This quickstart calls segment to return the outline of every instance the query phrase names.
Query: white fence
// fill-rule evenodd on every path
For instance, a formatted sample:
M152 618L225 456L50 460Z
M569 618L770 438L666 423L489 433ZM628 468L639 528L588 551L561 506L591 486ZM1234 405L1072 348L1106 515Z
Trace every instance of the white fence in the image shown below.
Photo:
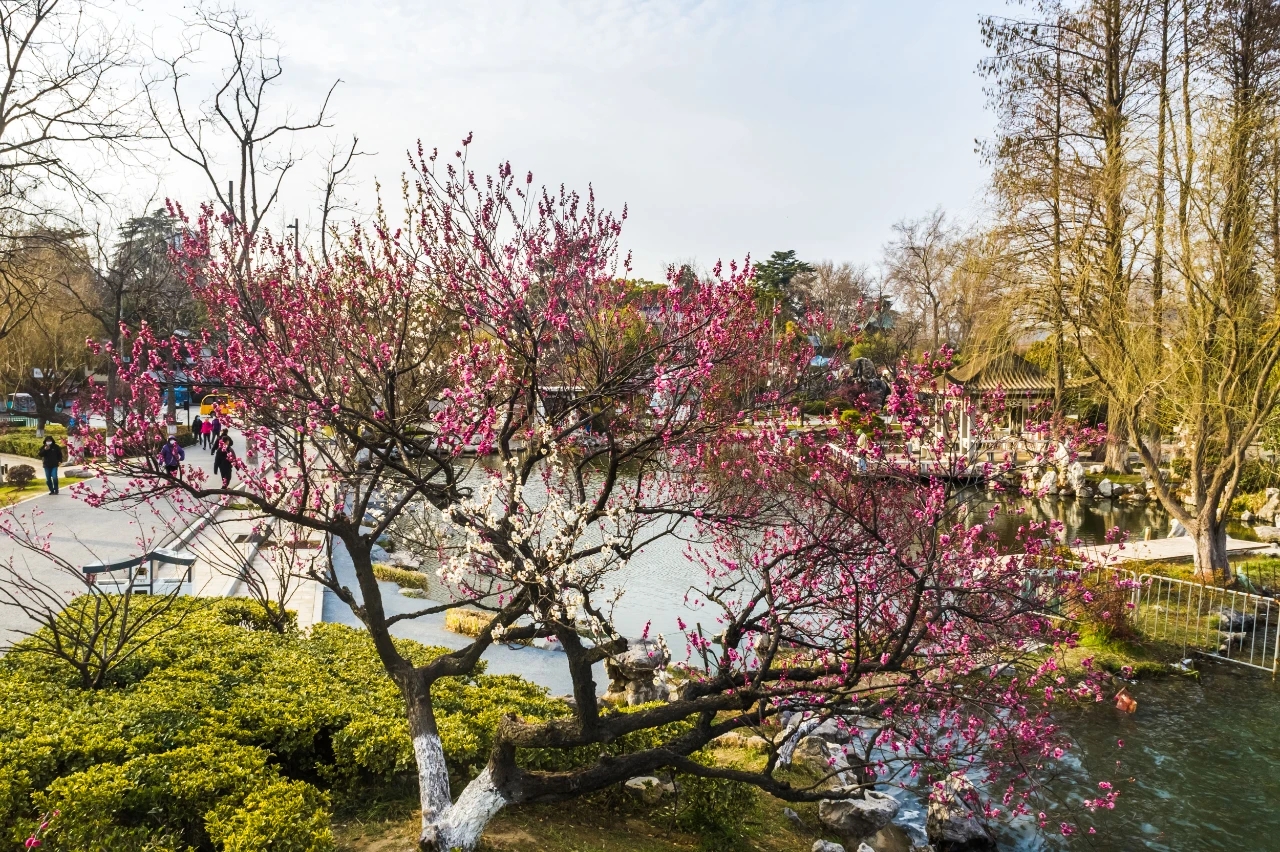
M1260 595L1151 574L1142 574L1133 590L1133 622L1138 631L1147 639L1180 647L1184 657L1192 653L1266 671L1276 677L1280 655L1280 601Z

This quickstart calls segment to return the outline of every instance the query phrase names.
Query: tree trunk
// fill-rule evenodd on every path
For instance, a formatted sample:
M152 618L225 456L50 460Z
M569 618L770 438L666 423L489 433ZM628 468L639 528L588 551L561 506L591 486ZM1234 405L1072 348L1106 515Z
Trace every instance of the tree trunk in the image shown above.
M1231 585L1233 578L1227 555L1225 522L1211 518L1197 523L1194 533L1196 546L1195 553L1195 578L1201 582Z
M1108 429L1106 441L1106 453L1104 463L1105 469L1110 472L1126 474L1131 472L1129 465L1130 443L1130 429L1127 421L1122 415L1117 414L1108 416Z
M486 825L509 801L498 789L488 766L467 785L456 803L452 800L446 762L434 715L429 684L414 684L405 689L409 722L419 777L422 828L419 843L422 852L448 852L453 849L472 850L477 845Z

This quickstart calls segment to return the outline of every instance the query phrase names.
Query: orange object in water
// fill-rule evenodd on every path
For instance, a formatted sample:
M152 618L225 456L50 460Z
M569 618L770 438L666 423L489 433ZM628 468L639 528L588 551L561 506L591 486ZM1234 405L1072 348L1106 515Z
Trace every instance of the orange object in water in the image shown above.
M1135 712L1138 706L1137 702L1130 694L1126 688L1122 688L1115 696L1115 701L1117 709L1127 713L1131 713Z

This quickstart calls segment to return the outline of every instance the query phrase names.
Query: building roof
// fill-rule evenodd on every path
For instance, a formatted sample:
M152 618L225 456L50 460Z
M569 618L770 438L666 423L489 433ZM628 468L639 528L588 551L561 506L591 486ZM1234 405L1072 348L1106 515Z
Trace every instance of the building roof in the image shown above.
M1053 381L1038 368L1020 356L1008 351L998 354L979 356L968 362L947 372L947 379L966 388L984 392L1000 389L1008 393L1053 393Z

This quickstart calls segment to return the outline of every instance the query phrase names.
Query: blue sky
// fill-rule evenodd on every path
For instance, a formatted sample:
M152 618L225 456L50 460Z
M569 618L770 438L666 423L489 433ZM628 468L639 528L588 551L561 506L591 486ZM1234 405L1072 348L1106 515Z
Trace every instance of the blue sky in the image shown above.
M942 206L963 218L980 215L986 173L973 140L990 134L992 123L974 67L983 54L978 29L979 13L1001 11L1001 0L927 0L863 2L720 0L450 0L369 3L347 0L254 0L249 7L282 41L288 82L280 96L301 107L316 101L328 81L344 79L334 98L335 136L359 132L364 149L378 152L359 166L368 186L375 175L394 194L407 150L418 140L448 151L468 132L475 131L473 163L486 168L504 158L548 184L584 188L590 183L606 206L630 209L624 240L641 275L657 276L665 263L765 256L775 248L794 248L805 258L875 262L895 220ZM303 169L288 188L280 217L309 222L315 175ZM142 13L152 15L156 43L164 47L170 4L141 0ZM187 197L199 191L193 177L173 164L164 191Z

